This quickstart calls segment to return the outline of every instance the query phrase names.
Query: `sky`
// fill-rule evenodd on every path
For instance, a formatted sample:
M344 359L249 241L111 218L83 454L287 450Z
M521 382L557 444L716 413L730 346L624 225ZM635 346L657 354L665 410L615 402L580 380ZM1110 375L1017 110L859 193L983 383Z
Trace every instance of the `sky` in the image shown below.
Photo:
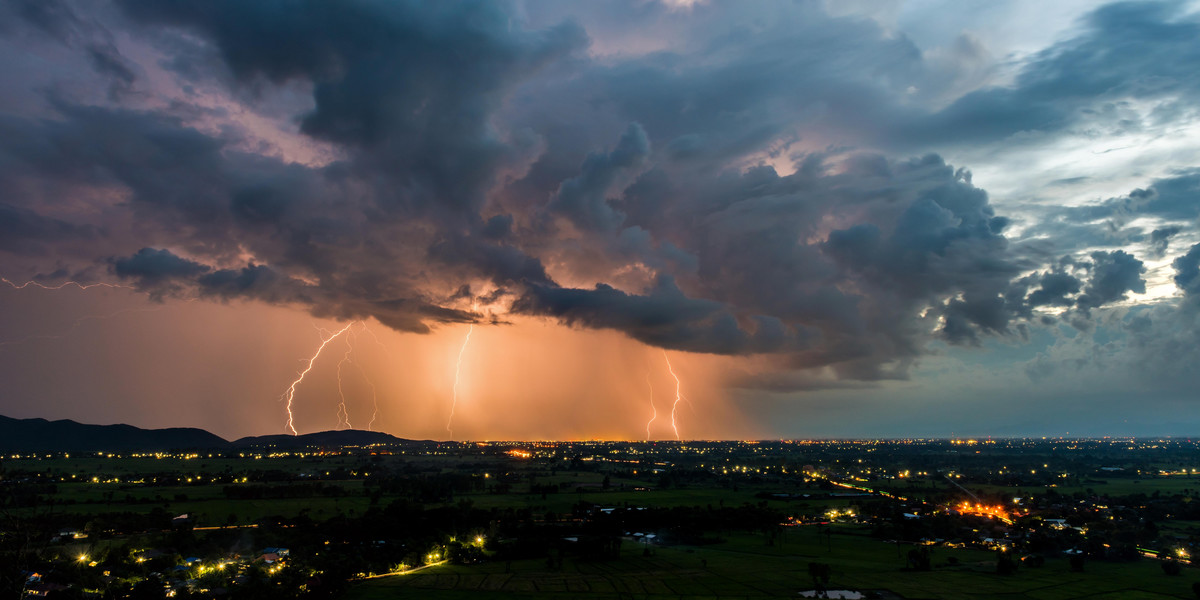
M8 0L0 3L0 389L0 415L157 427L200 426L227 438L354 427L420 439L670 439L1189 435L1200 433L1200 77L1200 4L1193 2L999 2L614 0L610 2L516 1Z

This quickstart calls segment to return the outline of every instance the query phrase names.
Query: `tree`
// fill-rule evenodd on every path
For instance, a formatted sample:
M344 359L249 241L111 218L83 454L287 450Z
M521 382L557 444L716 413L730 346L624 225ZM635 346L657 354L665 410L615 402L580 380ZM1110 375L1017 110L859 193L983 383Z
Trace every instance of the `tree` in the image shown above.
M922 547L909 550L907 557L908 564L911 569L917 571L930 571L932 568L932 554L928 547Z

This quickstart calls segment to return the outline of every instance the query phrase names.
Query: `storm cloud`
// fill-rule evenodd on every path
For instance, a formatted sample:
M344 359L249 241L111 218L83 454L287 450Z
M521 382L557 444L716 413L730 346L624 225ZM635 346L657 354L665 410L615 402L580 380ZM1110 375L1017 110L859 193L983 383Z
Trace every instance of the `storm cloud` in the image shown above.
M0 119L0 251L8 268L34 277L50 272L88 273L131 284L157 299L244 300L295 307L323 317L377 320L397 330L424 333L442 324L499 322L508 314L546 318L572 327L615 330L652 347L721 355L773 354L782 373L763 389L812 386L798 371L821 368L826 382L905 379L934 348L1020 342L1061 315L1085 320L1147 291L1147 264L1129 249L1098 249L1088 236L1105 223L1118 230L1142 216L1156 220L1137 229L1148 253L1174 259L1175 283L1189 298L1195 295L1196 249L1172 258L1170 249L1195 237L1197 172L1184 169L1133 190L1112 190L1107 200L1048 208L1045 222L1017 223L947 150L1081 127L1135 129L1197 98L1198 21L1174 4L1113 4L1090 12L1067 37L1029 56L1003 82L968 66L986 55L980 44L964 37L939 59L872 19L826 15L815 3L765 9L773 19L735 5L699 6L674 18L695 20L655 51L603 53L604 27L570 15L546 24L527 17L525 5L500 2L293 1L281 2L118 0L89 9L72 3L20 4L3 35L28 37L76 57L95 89L43 88L38 111L9 110ZM647 14L672 16L668 9L648 2Z

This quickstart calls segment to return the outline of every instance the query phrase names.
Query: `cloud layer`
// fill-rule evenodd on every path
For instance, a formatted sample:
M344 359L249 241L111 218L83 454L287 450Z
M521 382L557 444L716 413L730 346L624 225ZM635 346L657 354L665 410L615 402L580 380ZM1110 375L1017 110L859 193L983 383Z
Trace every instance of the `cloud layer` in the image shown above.
M639 1L573 10L502 2L194 2L127 0L85 5L65 1L9 3L2 15L4 44L29 50L5 68L24 83L0 96L0 261L10 278L119 282L159 299L252 300L343 320L373 318L398 331L425 333L447 323L504 323L510 315L543 318L575 327L617 331L652 347L720 355L762 355L774 373L738 385L774 393L909 378L926 356L996 344L1027 344L1041 332L1117 332L1090 356L1169 356L1193 337L1200 260L1197 165L1178 159L1195 147L1199 20L1178 3L1116 3L1081 16L1060 41L1027 56L999 59L967 31L946 48L922 48L902 32L869 18L827 15L819 5L698 4L687 9ZM980 151L1038 153L1080 136L1113 145L1133 139L1175 144L1174 163L1126 168L1136 186L1111 188L1098 199L1060 191L1088 183L1083 175L995 200L957 157ZM1064 352L1042 347L1025 370L1036 378L1064 367ZM50 75L33 75L36 56L56 64Z

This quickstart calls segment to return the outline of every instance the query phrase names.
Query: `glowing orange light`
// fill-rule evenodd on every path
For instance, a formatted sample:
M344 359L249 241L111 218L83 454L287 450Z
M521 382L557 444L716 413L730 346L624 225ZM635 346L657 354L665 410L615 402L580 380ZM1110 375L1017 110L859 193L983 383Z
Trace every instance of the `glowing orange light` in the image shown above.
M959 506L959 511L965 514L970 514L978 516L985 516L995 518L1011 525L1012 520L1002 506L988 506L978 502L972 505L970 502L964 501Z

